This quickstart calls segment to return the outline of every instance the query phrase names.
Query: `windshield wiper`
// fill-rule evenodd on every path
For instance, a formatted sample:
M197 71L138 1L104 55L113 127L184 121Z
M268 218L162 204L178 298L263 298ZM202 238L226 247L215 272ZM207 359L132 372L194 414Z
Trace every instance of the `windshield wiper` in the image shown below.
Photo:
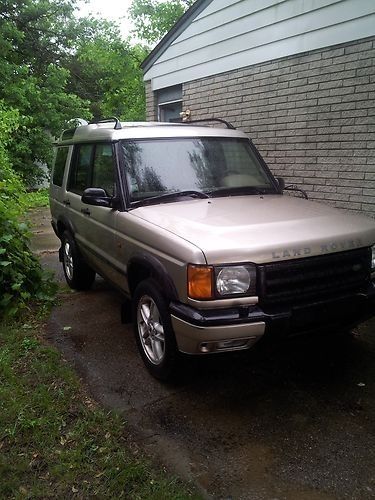
M209 198L209 194L206 194L205 192L193 190L183 190L181 191L171 192L143 199L132 203L132 207L136 208L134 207L149 205L155 203L171 200L177 199L181 197L187 197L198 198L202 199Z
M237 187L230 187L218 188L211 191L207 192L210 196L215 197L225 196L254 195L272 194L275 191L269 187L264 188L251 186L239 186Z

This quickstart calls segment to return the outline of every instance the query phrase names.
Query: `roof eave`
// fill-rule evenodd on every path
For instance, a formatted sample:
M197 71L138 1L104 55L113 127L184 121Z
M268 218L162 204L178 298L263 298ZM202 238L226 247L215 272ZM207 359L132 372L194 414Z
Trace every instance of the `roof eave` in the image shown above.
M167 49L173 42L186 28L213 0L197 0L179 19L167 34L162 39L140 65L145 74L150 69L155 62Z

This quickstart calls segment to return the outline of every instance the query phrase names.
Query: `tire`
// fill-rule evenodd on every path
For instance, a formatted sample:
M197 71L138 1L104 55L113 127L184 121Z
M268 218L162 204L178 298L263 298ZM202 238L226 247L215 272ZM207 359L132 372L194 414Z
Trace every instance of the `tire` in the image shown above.
M95 272L84 261L79 252L75 240L69 231L64 231L62 238L62 261L65 278L70 288L78 290L87 290L91 288L95 278Z
M155 281L150 278L141 282L136 288L133 301L134 332L138 348L144 363L149 372L157 379L165 381L171 381L177 374L177 368L179 355L168 309L168 304Z

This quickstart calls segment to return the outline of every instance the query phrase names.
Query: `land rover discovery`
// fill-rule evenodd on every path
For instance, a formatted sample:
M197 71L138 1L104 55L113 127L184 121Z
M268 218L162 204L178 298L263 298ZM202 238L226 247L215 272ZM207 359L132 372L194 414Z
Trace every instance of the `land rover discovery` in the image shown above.
M56 156L50 187L50 202L53 228L61 241L60 255L67 283L71 288L82 290L90 288L97 273L117 287L131 305L136 341L144 363L152 374L162 380L171 377L178 363L180 353L203 354L248 349L262 337L274 333L278 336L344 328L355 325L375 313L375 221L286 194L283 180L274 177L252 142L246 135L230 126L214 128L206 124L120 123L116 118L64 131L56 146Z

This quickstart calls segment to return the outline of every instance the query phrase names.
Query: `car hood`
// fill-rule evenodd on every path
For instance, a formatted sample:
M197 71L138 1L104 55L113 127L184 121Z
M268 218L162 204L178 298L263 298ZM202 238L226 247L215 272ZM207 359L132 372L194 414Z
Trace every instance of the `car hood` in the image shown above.
M292 259L338 252L373 245L375 241L375 221L348 213L325 205L286 195L251 195L220 198L198 199L140 207L130 212L135 216L147 221L175 234L197 246L202 250L209 264L240 262L250 262L261 263Z

